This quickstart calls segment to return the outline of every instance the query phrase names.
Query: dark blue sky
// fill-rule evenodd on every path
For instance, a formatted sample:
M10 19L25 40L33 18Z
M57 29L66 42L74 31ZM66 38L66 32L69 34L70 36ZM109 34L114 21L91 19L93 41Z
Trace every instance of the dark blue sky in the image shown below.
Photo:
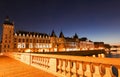
M40 32L44 33L44 32L49 34L54 29L57 35L59 35L60 31L64 31L63 32L65 36L69 36L72 37L76 32L79 36L80 37L89 37L87 38L93 41L103 41L106 43L120 43L120 1L118 0L0 0L0 24L2 24L4 20L7 15L15 22L15 26L16 30L23 29L21 30Z

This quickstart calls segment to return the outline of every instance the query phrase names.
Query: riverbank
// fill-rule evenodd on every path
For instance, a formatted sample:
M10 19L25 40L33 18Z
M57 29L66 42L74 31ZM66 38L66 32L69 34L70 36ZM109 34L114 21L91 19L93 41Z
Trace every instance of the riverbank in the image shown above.
M84 51L71 51L57 52L33 52L31 53L44 54L51 54L62 55L66 55L79 56L91 56L95 55L97 58L98 54L105 54L107 53L103 50L86 50Z
M107 57L112 58L120 58L120 51L115 51L117 52L111 51L108 55L107 53Z

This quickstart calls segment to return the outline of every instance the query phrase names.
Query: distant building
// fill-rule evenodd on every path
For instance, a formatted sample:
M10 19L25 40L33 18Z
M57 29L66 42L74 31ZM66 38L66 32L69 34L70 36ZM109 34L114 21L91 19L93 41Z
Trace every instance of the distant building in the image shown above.
M19 52L57 52L68 51L72 51L89 50L93 50L94 48L94 42L91 41L86 38L79 38L77 34L75 33L76 34L72 37L65 37L63 33L64 32L60 32L60 34L58 38L54 31L54 29L51 34L52 35L49 35L45 33L30 32L26 31L18 31L14 32L14 27L15 27L14 23L10 21L9 17L7 17L4 22L2 26L3 27L2 30L1 48L1 52L14 52L12 51Z
M97 49L102 50L104 49L104 42L94 42L94 49L99 50Z
M111 45L111 46L110 50L113 51L120 51L120 45Z

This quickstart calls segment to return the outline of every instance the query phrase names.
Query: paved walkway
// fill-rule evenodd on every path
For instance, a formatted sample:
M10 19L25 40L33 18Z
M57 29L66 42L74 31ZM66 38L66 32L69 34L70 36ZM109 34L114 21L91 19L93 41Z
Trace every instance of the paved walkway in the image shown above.
M18 61L13 59L6 56L0 56L0 77L57 77L53 75L44 71L38 69L31 66Z

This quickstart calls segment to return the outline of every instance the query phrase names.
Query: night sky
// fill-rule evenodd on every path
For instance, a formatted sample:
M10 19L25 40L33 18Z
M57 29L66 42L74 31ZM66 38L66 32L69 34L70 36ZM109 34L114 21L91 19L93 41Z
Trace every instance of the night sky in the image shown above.
M46 33L51 33L53 28L57 35L62 31L66 37L67 36L71 37L76 33L77 33L79 37L86 37L91 40L93 41L97 41L101 42L102 41L106 43L113 44L115 43L120 44L120 0L0 0L0 24L2 25L3 22L6 16L9 16L11 20L13 20L15 23L15 29L17 30L21 30L37 32Z

